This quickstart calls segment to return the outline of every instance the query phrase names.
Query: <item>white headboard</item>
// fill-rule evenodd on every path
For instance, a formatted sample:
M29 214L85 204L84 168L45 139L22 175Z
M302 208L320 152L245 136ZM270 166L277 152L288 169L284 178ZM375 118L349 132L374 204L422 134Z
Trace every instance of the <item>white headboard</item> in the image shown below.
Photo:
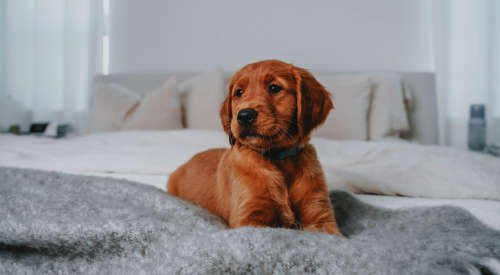
M434 74L425 72L398 72L402 77L403 85L405 93L409 94L411 99L408 110L410 126L410 131L404 135L404 138L415 141L422 144L438 144L438 125L437 98L435 88ZM120 84L140 93L145 93L162 85L168 77L175 73L133 73L129 74L122 74L100 75L95 79L104 82L111 82ZM195 73L176 73L179 82L186 78L193 76ZM329 74L339 74L343 72L328 73ZM227 73L228 79L231 74ZM327 73L318 72L323 75Z

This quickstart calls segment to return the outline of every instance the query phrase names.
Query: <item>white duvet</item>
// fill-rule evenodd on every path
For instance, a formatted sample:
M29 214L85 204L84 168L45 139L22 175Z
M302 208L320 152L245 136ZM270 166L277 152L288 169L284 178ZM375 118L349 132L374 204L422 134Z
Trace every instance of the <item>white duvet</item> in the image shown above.
M465 207L491 225L497 225L500 229L500 202L494 200L500 200L500 159L485 155L438 146L424 146L401 142L396 143L384 142L337 141L317 138L312 140L318 153L330 189L346 189L358 192L432 198L448 198L448 200L413 199L381 196L359 196L366 201L388 207L403 207L415 205L454 204ZM123 178L148 184L164 189L169 174L196 153L213 147L228 147L227 137L223 132L194 130L179 130L177 131L136 131L104 133L58 140L39 137L0 135L0 166L19 167L58 171L76 174L85 174ZM493 212L497 213L494 219L490 216Z

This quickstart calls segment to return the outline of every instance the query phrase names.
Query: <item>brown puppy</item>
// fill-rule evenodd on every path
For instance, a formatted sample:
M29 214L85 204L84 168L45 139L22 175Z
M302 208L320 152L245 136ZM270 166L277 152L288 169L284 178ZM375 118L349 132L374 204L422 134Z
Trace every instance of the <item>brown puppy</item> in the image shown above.
M313 146L309 143L311 131L324 122L333 106L329 93L308 71L277 60L267 60L247 65L234 74L229 84L229 91L221 107L220 114L223 126L231 144L231 149L213 149L198 154L174 172L170 177L167 188L169 193L203 207L224 218L231 228L246 226L263 226L295 228L341 235L333 214L322 169Z

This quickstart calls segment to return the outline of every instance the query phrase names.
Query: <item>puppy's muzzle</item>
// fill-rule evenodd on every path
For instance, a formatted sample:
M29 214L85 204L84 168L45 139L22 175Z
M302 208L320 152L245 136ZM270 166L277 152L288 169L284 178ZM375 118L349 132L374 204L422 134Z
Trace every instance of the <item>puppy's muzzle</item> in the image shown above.
M258 115L258 112L253 109L249 108L239 111L237 116L237 120L240 125L246 127L247 127L253 124L253 123L256 119Z

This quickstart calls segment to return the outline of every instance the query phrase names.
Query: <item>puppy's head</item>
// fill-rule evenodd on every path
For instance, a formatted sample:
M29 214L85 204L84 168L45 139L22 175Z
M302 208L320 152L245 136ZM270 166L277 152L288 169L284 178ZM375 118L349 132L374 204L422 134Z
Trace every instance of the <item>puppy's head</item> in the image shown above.
M221 106L220 115L222 124L229 137L231 146L238 142L255 150L268 150L272 148L289 147L297 145L310 136L312 130L324 122L333 106L329 93L325 89L307 70L276 60L266 60L247 65L234 74L229 84L228 94Z

